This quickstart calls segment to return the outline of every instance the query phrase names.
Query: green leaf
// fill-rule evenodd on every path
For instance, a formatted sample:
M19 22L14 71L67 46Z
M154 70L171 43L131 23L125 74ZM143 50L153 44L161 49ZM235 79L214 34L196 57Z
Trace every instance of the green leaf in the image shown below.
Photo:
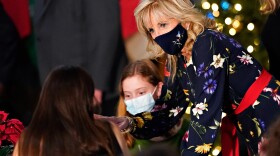
M13 148L13 146L2 146L0 150L0 156L7 156L8 154L12 154Z
M167 92L165 96L164 95L164 100L166 101L170 99L171 99L171 94L173 93L169 90L167 90Z
M206 133L206 129L205 126L201 125L197 122L191 122L192 127L195 129L196 129L196 131L200 134L205 134Z

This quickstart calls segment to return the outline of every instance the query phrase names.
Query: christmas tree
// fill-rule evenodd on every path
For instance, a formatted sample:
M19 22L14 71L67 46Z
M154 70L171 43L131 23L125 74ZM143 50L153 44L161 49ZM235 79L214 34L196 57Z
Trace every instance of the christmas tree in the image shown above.
M260 36L263 26L266 21L266 16L261 14L259 10L260 8L260 3L257 1L232 0L202 0L200 1L194 1L196 6L196 7L200 8L203 13L207 15L207 17L214 19L222 27L222 31L226 34L231 36L243 45L243 46L249 52L268 70L269 64L267 53L261 41Z

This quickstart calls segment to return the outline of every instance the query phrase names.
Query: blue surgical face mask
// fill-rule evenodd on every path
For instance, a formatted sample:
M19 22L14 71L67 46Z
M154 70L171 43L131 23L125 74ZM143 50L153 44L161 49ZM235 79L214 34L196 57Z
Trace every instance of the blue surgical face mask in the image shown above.
M183 48L185 43L187 39L187 30L179 23L174 29L167 33L161 35L155 38L154 40L164 51L165 52L171 55L175 55L181 52L182 48Z
M155 99L154 101L153 95L155 91L157 87L156 87L153 92L153 93L148 93L144 95L133 99L127 100L124 101L126 105L126 109L129 113L133 115L144 112L150 112L153 108L155 104Z

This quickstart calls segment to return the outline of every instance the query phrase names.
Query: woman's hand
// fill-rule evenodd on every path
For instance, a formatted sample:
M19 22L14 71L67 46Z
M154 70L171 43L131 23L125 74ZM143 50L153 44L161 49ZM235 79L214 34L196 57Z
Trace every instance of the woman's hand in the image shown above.
M111 116L109 117L110 116L105 116L97 114L94 114L94 118L97 119L105 120L110 121L114 123L118 126L121 131L123 131L129 129L129 125L130 127L129 122L130 122L129 117L124 116L122 117Z

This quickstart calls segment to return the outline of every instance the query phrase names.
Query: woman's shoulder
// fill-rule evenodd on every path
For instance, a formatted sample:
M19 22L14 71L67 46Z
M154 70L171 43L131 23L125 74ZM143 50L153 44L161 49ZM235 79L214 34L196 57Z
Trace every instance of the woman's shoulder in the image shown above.
M210 29L206 29L203 31L199 34L198 34L193 46L194 49L201 47L205 47L210 46L214 43L212 42L217 42L219 38L224 38L225 36L224 34L218 31Z
M233 38L225 34L224 33L217 30L210 29L206 29L198 35L196 40L194 44L194 48L196 46L203 45L205 46L205 44L209 43L211 46L214 42L217 45L225 45L231 47L238 48L242 48L242 45L237 41Z
M223 33L217 30L210 29L206 28L208 29L204 29L204 31L203 31L199 34L198 35L196 41L204 40L215 39L220 39L220 40L228 38L227 35L226 35Z

